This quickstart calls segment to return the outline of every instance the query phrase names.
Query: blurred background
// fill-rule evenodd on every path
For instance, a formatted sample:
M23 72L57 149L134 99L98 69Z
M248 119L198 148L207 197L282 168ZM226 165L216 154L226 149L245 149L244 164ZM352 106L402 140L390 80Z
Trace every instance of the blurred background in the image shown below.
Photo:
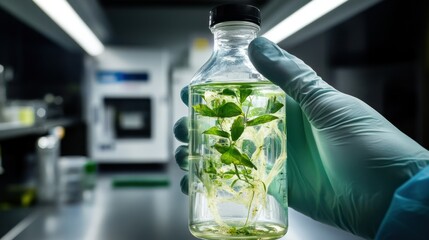
M425 147L429 148L429 2L419 0L350 0L346 1L268 0L239 1L203 0L0 0L0 239L195 239L189 232L187 226L188 198L180 192L179 181L184 174L175 163L174 152L179 143L173 138L172 127L174 122L188 113L179 96L180 89L190 82L193 75L210 56L212 49L212 36L208 28L208 13L214 6L225 3L247 3L260 7L262 15L261 36L315 2L323 4L280 29L277 41L280 46L303 60L315 69L322 78L339 90L360 98L378 111L402 131ZM314 221L290 209L290 232L282 239L361 239L348 233ZM315 11L333 2L340 2L325 14Z

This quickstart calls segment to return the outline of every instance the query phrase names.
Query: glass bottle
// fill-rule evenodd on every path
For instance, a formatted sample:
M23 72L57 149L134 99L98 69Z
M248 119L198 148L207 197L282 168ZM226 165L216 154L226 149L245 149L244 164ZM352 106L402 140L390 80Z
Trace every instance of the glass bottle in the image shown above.
M209 25L214 37L214 51L210 59L196 74L191 81L189 95L190 116L189 127L189 167L189 187L190 207L189 228L194 236L204 239L278 239L286 233L288 225L287 221L286 132L285 93L262 76L252 65L247 54L249 43L256 37L260 27L260 10L250 5L229 4L219 6L211 10Z

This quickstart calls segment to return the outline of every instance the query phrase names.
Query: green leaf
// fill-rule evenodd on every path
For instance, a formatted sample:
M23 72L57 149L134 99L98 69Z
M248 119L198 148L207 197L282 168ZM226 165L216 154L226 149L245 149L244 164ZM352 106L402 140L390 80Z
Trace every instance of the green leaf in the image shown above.
M223 173L226 174L232 175L236 174L236 172L232 170L229 170L225 172Z
M243 103L250 94L251 96L252 90L249 88L244 87L240 88L240 102Z
M278 119L278 117L271 115L263 115L261 116L260 116L251 120L247 121L247 126L253 126L266 123L274 120Z
M239 150L237 148L233 147L231 147L228 151L221 155L221 159L222 163L226 164L230 164L232 163L236 165L242 165L256 169L257 169L255 165L251 162L249 157L245 154L241 154Z
M248 227L243 227L239 229L237 229L237 232L238 234L248 236L252 234L252 233Z
M230 89L224 89L221 93L221 95L233 96L236 97L236 95L235 91L234 91Z
M221 178L226 179L231 179L234 175L229 174L225 174L221 176L223 177Z
M232 163L238 165L240 164L241 154L237 148L233 147L226 152L221 155L221 162L225 164L230 164Z
M240 179L235 179L231 184L231 188L234 187L235 183Z
M203 132L203 134L214 135L226 138L229 138L230 136L231 135L227 132L221 130L216 127L213 127Z
M228 102L220 106L215 110L217 113L217 117L224 117L222 118L229 117L234 117L242 114L242 109L234 103L230 102Z
M203 116L214 117L216 117L216 113L206 105L204 104L196 104L198 105L194 105L193 107L196 112Z
M281 108L285 105L277 101L275 102L274 102L270 109L270 113L275 113L281 109Z
M269 99L267 107L267 112L270 113L274 113L281 109L281 108L285 105L276 100L276 97L273 97Z
M213 162L211 161L207 161L206 164L204 171L207 173L217 174L217 172Z
M244 126L244 117L242 116L238 116L234 121L231 127L230 133L231 131L231 137L233 141L235 141L241 136L243 132L245 127Z
M230 147L228 146L217 143L214 145L214 147L218 152L222 154L226 152L227 152Z
M240 160L242 164L242 165L253 168L256 170L257 170L257 167L252 163L250 159L247 155L243 153L242 155L241 153L241 158Z
M212 100L211 101L211 105L213 109L214 112L216 112L216 108L218 108L221 104L221 103L220 99L214 99Z

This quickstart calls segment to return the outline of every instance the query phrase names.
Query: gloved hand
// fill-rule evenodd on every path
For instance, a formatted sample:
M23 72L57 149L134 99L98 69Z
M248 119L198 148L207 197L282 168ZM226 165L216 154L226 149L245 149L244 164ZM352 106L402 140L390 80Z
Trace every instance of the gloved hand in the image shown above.
M325 82L305 63L264 38L257 38L249 46L249 57L257 70L275 84L281 87L288 95L286 107L288 141L287 146L288 152L287 167L290 207L316 220L339 227L366 238L373 238L388 208L395 190L429 163L429 152L400 131L377 112L359 99L339 92ZM178 140L187 141L186 117L175 124L175 133ZM180 146L175 155L179 165L186 169L187 149ZM181 184L186 193L187 184L185 177Z

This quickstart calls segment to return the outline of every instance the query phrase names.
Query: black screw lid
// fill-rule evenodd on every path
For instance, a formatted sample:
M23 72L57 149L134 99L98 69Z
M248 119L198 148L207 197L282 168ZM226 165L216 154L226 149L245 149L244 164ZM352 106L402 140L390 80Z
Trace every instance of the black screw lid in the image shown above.
M254 23L260 26L261 20L260 10L256 7L250 5L240 4L224 4L226 5L221 5L214 8L210 11L209 22L209 27L212 27L217 24L222 22L233 21L246 21Z

